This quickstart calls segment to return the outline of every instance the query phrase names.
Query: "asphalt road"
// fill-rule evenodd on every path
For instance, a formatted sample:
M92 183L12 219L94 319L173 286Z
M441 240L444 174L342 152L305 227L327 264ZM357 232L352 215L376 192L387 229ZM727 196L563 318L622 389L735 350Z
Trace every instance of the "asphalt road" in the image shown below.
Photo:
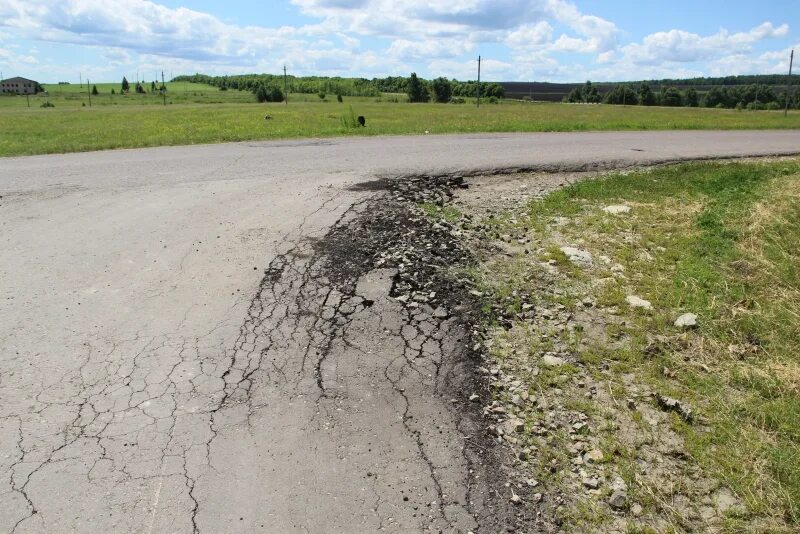
M466 531L480 526L483 491L470 480L482 475L464 453L464 423L440 387L439 374L458 338L457 325L444 323L410 332L401 309L386 297L392 273L375 270L359 280L356 292L347 295L316 275L313 243L341 218L350 216L370 193L348 187L383 175L497 168L585 168L697 158L800 153L800 131L766 132L659 132L401 137L246 143L0 159L0 532L369 532Z

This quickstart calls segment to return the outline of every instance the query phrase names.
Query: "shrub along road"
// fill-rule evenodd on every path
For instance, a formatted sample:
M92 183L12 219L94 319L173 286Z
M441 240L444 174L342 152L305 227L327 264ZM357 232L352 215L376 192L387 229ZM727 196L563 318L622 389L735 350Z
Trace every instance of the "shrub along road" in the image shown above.
M536 519L524 505L512 505L502 488L504 455L485 444L480 421L467 398L474 391L470 331L473 310L467 286L448 276L448 268L471 261L456 236L417 217L407 207L438 193L425 185L391 190L378 177L504 169L579 170L701 158L794 153L800 150L800 133L786 132L688 132L441 136L218 145L0 159L3 300L0 304L0 531L302 532L455 531L529 524Z

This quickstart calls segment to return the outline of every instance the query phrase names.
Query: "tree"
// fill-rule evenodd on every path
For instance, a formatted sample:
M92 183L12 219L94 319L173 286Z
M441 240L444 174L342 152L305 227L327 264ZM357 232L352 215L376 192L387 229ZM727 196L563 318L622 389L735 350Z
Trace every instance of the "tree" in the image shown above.
M336 96L337 96L337 102L341 103L343 102L343 98L341 92L338 92Z
M449 102L452 96L452 87L450 82L447 78L439 77L432 81L432 93L435 101L439 103L445 103Z
M605 104L626 105L635 105L639 102L635 91L626 85L617 85L613 90L606 93L603 100Z
M577 87L572 89L568 95L564 97L563 101L569 103L581 103L584 101L582 91L580 87Z
M731 101L729 93L725 88L718 86L713 86L706 94L703 100L703 106L711 108L722 107L734 107L728 103Z
M678 107L682 105L682 96L680 92L677 88L673 87L669 87L667 88L662 88L660 95L660 102L661 106Z
M424 86L423 82L417 77L416 73L411 73L408 83L408 93L409 101L413 103L426 102L429 100L429 95Z
M130 86L129 88L129 83L125 76L123 78L121 88L122 92L125 93L129 92Z
M683 100L685 106L692 107L699 107L699 99L697 91L691 87L684 92L684 96Z
M96 85L93 85L91 92L92 95L98 95L99 93L97 89Z
M151 92L154 93L156 92L156 83L157 82L153 81L151 83Z
M494 97L498 99L503 99L505 96L505 91L503 87L498 83L492 83L490 84L481 84L481 94L490 97Z
M135 89L135 92L138 94L143 94L146 92L141 84L137 82Z
M283 92L276 85L269 86L265 83L261 83L253 91L259 103L270 102L280 102L284 100Z
M649 84L643 82L639 87L638 92L637 90L638 96L639 104L645 106L652 106L656 104L656 100L655 96L650 87Z
M113 88L111 89L111 93L112 95L116 94L115 91L115 89Z
M584 102L589 103L599 103L601 100L598 90L589 80L584 85L581 91L582 96Z

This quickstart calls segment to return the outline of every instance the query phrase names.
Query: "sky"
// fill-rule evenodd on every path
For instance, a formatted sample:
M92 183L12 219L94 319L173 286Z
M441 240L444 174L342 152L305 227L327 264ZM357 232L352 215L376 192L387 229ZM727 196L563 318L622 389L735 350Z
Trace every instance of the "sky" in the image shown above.
M416 73L427 78L442 76L463 80L476 78L476 58L482 56L482 79L497 81L612 81L788 72L790 49L800 50L800 0L658 0L286 0L282 1L256 0L0 0L0 70L4 77L23 76L43 83L92 81L151 80L163 71L167 77L198 72L207 74L278 73L285 67L294 75L382 77Z

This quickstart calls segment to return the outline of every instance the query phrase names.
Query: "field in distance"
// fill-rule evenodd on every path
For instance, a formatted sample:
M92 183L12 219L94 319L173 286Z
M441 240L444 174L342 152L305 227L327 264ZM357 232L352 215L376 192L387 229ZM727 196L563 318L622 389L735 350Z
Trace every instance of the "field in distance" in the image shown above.
M335 95L290 94L288 107L282 103L258 104L251 93L234 90L221 91L208 85L177 82L167 84L166 107L159 93L121 95L119 84L96 84L99 94L93 96L90 108L87 85L44 85L48 92L28 99L18 96L0 96L0 120L4 125L0 138L0 156L28 155L109 149L275 139L353 135L387 135L492 132L706 129L800 129L800 112L794 110L785 118L782 112L596 105L580 105L507 101L475 107L474 101L463 104L407 104L404 95L384 95L380 97L344 97L344 102L338 103ZM366 128L352 127L357 115L366 116ZM47 101L55 107L41 107Z

